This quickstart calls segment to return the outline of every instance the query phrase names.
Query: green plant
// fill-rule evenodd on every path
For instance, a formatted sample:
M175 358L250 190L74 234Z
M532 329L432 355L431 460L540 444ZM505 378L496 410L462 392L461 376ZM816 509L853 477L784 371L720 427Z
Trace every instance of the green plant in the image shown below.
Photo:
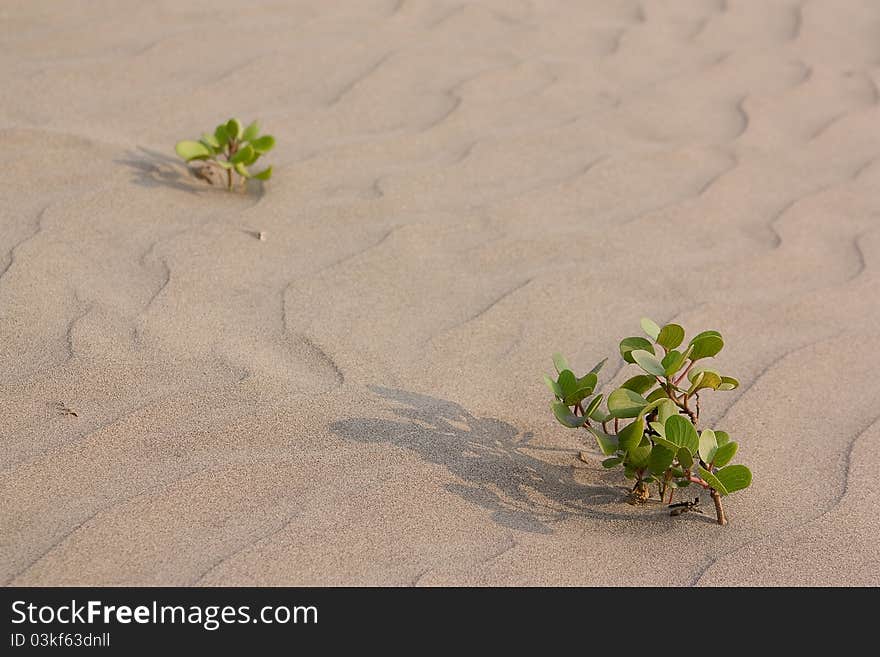
M698 432L700 393L709 390L734 390L740 383L699 362L717 355L725 345L718 331L705 331L696 335L682 351L686 331L677 324L658 325L649 319L643 319L641 325L648 337L628 337L620 342L619 351L625 362L636 365L642 370L608 395L594 394L600 372L607 359L602 360L584 376L577 377L560 353L553 356L557 379L544 375L545 382L556 398L552 403L553 414L567 428L583 428L593 434L606 458L601 464L607 468L622 466L626 477L635 481L631 494L633 503L646 501L650 496L649 484L656 483L661 502L669 491L669 505L675 490L695 484L708 491L714 502L718 524L728 523L720 498L750 485L752 476L746 465L729 465L739 446L725 431L708 429ZM680 515L680 510L674 507L672 515Z
M255 174L250 173L249 169L260 157L274 147L275 139L270 135L259 135L259 124L255 121L245 128L238 119L232 118L216 127L213 134L204 133L199 141L185 140L177 143L175 149L178 155L187 162L202 160L208 165L217 167L225 172L227 189L232 190L234 181L233 172L239 176L243 185L247 179L269 180L273 171L271 166Z

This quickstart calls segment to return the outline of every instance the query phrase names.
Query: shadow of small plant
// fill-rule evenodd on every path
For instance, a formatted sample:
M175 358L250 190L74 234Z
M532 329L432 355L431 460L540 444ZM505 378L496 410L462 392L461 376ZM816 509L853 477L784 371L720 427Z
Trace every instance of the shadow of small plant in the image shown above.
M176 158L142 147L137 147L137 149L126 153L124 158L117 160L118 163L129 167L133 174L133 183L146 188L168 187L193 194L209 194L224 191L221 187L205 185L200 180L198 163L194 166L188 166ZM260 197L264 192L262 181L250 179L247 183L247 191Z
M197 180L194 174L183 164L178 160L162 153L141 147L133 151L129 151L124 158L116 162L127 166L132 170L134 183L146 188L169 187L191 193L197 194L206 188L197 185Z
M511 424L494 418L474 416L459 404L404 390L372 387L372 391L393 403L390 409L398 419L355 418L338 421L331 425L331 430L349 440L370 443L388 443L411 450L426 461L443 466L463 482L445 485L445 489L465 500L490 510L495 523L508 528L539 533L551 533L550 524L571 516L581 515L605 519L625 519L630 515L597 510L598 506L622 503L622 489L607 485L588 486L575 481L570 467L554 465L527 453L541 448L528 446L532 434L521 432Z

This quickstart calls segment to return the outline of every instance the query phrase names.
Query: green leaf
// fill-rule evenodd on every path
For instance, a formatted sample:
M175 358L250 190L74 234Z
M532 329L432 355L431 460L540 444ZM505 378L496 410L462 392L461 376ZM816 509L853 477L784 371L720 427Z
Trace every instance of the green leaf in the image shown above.
M557 374L561 374L564 370L570 370L568 363L564 356L560 353L556 352L558 353L554 353L552 357Z
M664 428L663 436L665 434L665 423L668 418L678 414L678 408L674 402L668 398L657 406L658 414L658 421L664 424Z
M719 353L722 349L724 344L720 335L708 334L710 332L705 332L697 336L690 343L693 348L691 355L691 360L696 361L708 357L713 357Z
M247 179L251 177L251 176L246 167L244 163L239 162L234 165L237 173L242 177Z
M653 387L657 382L655 377L650 375L636 375L623 383L620 387L628 389L641 395L643 395Z
M722 446L730 442L730 437L728 433L724 431L719 430L715 430L716 441L719 446Z
M245 141L252 141L259 136L259 126L258 121L252 121L244 130L241 138Z
M630 353L634 350L642 350L647 351L653 354L654 352L653 346L647 339L639 337L629 337L621 340L619 347L620 352L625 361L629 363L635 363Z
M259 153L265 153L271 150L275 144L275 138L269 135L265 135L250 142L254 149Z
M717 389L720 390L731 390L736 389L740 385L738 380L732 377L726 376L721 376L721 382Z
M707 372L715 375L720 382L721 376L717 371L710 367L706 366L695 366L688 372L687 377L689 381L693 382L700 373L705 373Z
M716 467L722 467L728 464L732 460L738 449L738 445L735 441L731 441L719 446L714 455L711 463ZM716 437L719 433L721 432L716 432Z
M702 479L712 488L714 489L723 496L729 494L723 483L713 474L699 466L698 470Z
M617 436L611 435L593 427L588 426L586 427L596 438L599 446L604 455L609 456L615 454L619 449L619 441Z
M587 418L575 416L563 402L555 401L551 404L554 415L560 423L569 428L580 428L585 422Z
M197 159L204 159L212 156L213 154L207 146L197 141L185 140L177 143L175 147L176 152L180 157L188 162Z
M620 449L627 452L637 447L640 443L644 433L645 423L642 418L638 418L617 433Z
M643 350L634 350L629 354L637 364L645 371L656 376L665 377L665 369L658 359L650 352Z
M688 469L692 467L694 462L693 457L690 451L686 447L682 447L678 449L677 454L678 462L683 468Z
M698 373L689 389L687 394L690 395L701 389L717 389L721 382L721 377L715 372L711 370L706 370Z
M665 439L665 427L663 423L657 421L653 421L648 424L655 432Z
M252 157L254 153L253 148L249 144L245 144L245 145L229 158L229 160L232 164L245 163Z
M612 416L618 418L628 418L635 417L640 414L640 410L649 404L641 395L625 388L618 388L609 395L607 401L608 409Z
M589 388L590 392L594 390L597 384L597 375L592 372L577 380L577 388Z
M609 359L605 358L604 358L593 367L589 372L597 375L601 370L607 361Z
M201 141L206 144L215 149L220 149L220 144L215 135L206 133L203 133L201 137Z
M573 393L567 396L563 400L563 402L568 405L573 406L579 403L591 395L594 390L591 388L580 388Z
M565 396L571 395L575 393L577 389L577 379L571 370L566 369L559 373L558 381L557 381Z
M612 468L622 463L623 459L619 457L612 457L606 459L602 461L602 466L605 468Z
M674 349L681 344L685 336L685 331L679 324L666 324L659 332L656 338L656 342L668 350Z
M653 402L667 397L665 391L659 387L646 397L647 402Z
M578 381L571 370L566 369L561 372L558 380L558 384L563 393L563 400L567 405L572 406L589 396L593 391L593 385L589 385L596 375L588 375L584 378L588 387L582 387L582 380Z
M546 385L556 397L560 400L564 397L564 393L560 385L550 377L544 373L543 378Z
M752 479L752 475L749 469L743 465L732 465L719 469L715 474L718 480L723 484L727 494L747 488L750 484Z
M644 417L646 416L659 406L662 402L662 399L658 399L649 403L640 411L639 416Z
M239 120L235 118L231 118L226 124L225 128L228 136L232 139L241 139L243 132L243 128Z
M684 447L693 454L696 453L699 447L699 439L696 430L691 422L680 415L677 414L668 418L665 423L665 430L666 438L680 447Z
M228 144L229 140L229 136L226 130L226 124L221 124L216 127L214 134L216 140L217 140L219 147L223 148Z
M704 376L704 372L698 372L694 378L694 380L687 392L688 395L692 394L702 382Z
M666 471L673 462L675 455L674 451L656 443L651 450L648 465L649 470L654 474L660 474Z
M661 361L664 371L664 376L671 377L679 371L683 365L686 359L685 355L677 350L673 349L666 354Z
M234 165L230 163L223 160L214 160L214 163L223 168L228 170L234 168Z
M679 450L678 446L671 442L660 436L652 436L651 438L654 442L654 443L662 446L672 451L673 455Z
M642 318L640 323L643 330L651 339L656 341L659 335L661 329L656 323L651 320L647 318Z
M692 343L697 340L702 338L711 336L721 338L723 339L721 333L715 330L708 330L700 333L693 337L690 342Z
M253 178L265 181L270 179L272 175L272 168L271 166L257 173L252 176Z
M649 460L652 449L650 445L645 446L639 445L629 450L625 458L627 463L632 466L639 469L644 468L648 465Z
M690 486L691 482L690 481L685 479L686 480L676 480L675 484L677 488L684 488Z
M604 394L599 394L591 400L589 404L585 407L584 414L588 417L592 417L599 407L604 397Z
M710 428L702 431L699 437L699 453L702 460L707 463L711 463L718 448L714 432Z

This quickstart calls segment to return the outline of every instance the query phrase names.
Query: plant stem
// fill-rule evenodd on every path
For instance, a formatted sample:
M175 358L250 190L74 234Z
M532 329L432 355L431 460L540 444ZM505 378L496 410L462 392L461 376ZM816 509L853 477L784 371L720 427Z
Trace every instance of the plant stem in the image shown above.
M677 405L685 411L691 421L692 424L696 427L698 419L698 414L695 413L687 406L688 398L686 394L683 398L683 402Z
M713 500L715 506L717 519L717 523L723 526L727 524L727 520L721 501L721 497L719 493L714 489L710 489L710 494Z
M721 501L721 497L719 493L701 478L690 475L688 478L691 482L699 485L708 490L714 502L718 524L723 526L727 524L727 520Z
M682 402L676 397L672 389L672 384L667 383L667 386L662 386L664 389L668 398L676 404L676 406L685 411L692 423L696 426L698 419L699 412L695 413L688 408L687 403L688 398L687 395L682 396Z
M235 153L236 153L237 149L237 145L234 140L230 140L229 145L229 149L227 157L228 162ZM228 190L233 190L233 184L232 169L227 169L228 186Z
M693 365L695 361L691 361L682 373L674 382L676 386L686 377L689 371Z
M585 417L585 422L583 426L585 427L592 426L589 419L586 415L583 407L580 401L575 406L574 414L577 415L579 410L581 417Z

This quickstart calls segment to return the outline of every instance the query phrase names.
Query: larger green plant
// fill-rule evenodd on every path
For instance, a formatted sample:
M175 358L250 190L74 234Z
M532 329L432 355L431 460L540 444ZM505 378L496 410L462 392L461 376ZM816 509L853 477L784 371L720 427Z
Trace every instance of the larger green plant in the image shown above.
M583 428L592 433L606 458L601 464L607 468L622 467L627 478L634 480L632 495L634 501L646 501L650 496L650 484L656 484L661 502L668 492L670 505L676 489L696 485L708 491L714 502L718 524L725 525L727 521L721 498L751 485L752 474L746 466L730 464L739 447L726 432L716 429L698 430L701 393L710 390L734 390L739 384L735 378L723 375L703 361L717 355L725 345L718 331L705 331L694 336L684 348L685 330L677 324L659 326L647 318L640 323L647 337L627 337L620 342L619 349L623 359L641 370L608 395L594 394L605 359L583 376L577 377L560 353L553 356L557 377L544 376L545 382L556 398L551 405L557 421L569 428ZM673 508L673 515L679 515L682 509ZM685 508L692 508L694 503L682 503Z
M243 184L250 178L268 180L273 172L271 166L257 173L251 173L249 169L260 157L274 147L275 139L270 135L259 135L259 124L255 120L245 128L237 118L232 118L216 127L213 134L204 133L199 141L185 140L177 143L175 149L178 155L188 162L202 160L209 166L218 167L225 175L227 188L232 191L235 178L239 178Z

